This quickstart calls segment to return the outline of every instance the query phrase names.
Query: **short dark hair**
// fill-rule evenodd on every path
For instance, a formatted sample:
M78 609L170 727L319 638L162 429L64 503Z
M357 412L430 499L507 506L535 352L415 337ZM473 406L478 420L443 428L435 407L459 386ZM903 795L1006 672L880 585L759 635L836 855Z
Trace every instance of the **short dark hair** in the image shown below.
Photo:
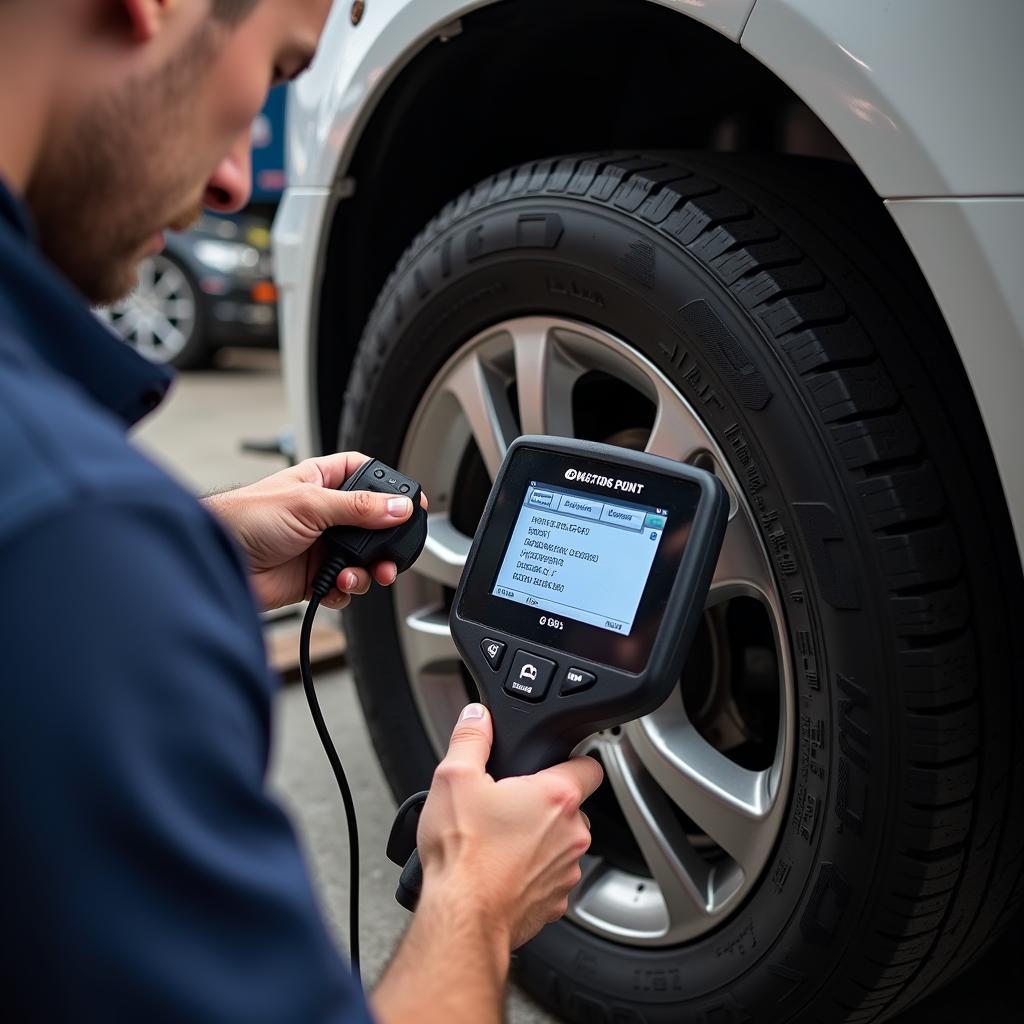
M211 12L214 18L229 23L236 23L244 19L259 2L259 0L211 0Z

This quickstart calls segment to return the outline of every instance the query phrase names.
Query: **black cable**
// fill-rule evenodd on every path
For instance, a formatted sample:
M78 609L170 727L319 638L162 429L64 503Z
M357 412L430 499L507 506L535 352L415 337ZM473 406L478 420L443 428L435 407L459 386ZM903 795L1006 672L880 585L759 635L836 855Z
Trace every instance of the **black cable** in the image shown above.
M311 714L320 739L335 776L343 801L346 817L350 858L349 926L351 967L357 982L361 984L359 944L359 858L358 829L353 796L340 759L327 728L313 685L309 653L312 624L323 594L317 592L322 588L314 584L312 597L307 607L301 628L299 648L299 664L302 683ZM329 589L341 568L329 566L327 574Z

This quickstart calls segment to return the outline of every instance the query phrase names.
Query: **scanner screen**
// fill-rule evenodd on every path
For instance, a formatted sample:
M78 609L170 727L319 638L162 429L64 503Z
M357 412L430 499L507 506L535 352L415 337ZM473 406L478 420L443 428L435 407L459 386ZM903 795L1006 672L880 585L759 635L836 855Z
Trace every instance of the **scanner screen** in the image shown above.
M626 636L631 630L668 518L668 510L611 497L607 498L533 480L529 483L491 592L498 597Z

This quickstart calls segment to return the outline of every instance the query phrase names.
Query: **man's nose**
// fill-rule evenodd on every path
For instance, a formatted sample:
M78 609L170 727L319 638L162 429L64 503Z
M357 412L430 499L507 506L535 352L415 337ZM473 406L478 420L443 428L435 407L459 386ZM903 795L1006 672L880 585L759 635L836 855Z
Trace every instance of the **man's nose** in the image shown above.
M204 195L204 206L211 211L222 213L232 213L241 210L249 201L252 188L251 135L248 130L220 163L207 183Z

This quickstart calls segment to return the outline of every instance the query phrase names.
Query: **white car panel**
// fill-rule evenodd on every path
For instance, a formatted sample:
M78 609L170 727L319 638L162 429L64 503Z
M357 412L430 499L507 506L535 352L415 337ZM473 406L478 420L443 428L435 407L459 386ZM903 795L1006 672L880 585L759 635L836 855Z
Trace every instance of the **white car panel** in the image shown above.
M1024 134L1020 109L1024 94L1024 66L1020 52L1024 36L1024 2L1020 0L855 0L758 0L742 34L741 44L795 91L835 135L882 197L1005 195L1024 194Z
M1024 198L994 199L938 199L890 201L886 204L901 230L930 285L957 345L968 376L976 395L1000 473L1020 552L1024 552L1024 419L1022 397L1024 378Z
M734 41L738 41L756 0L654 0L654 2L679 11L691 18L701 22L716 30Z
M295 449L299 460L321 453L316 425L315 348L312 340L315 336L323 251L327 233L322 229L329 223L335 200L330 189L291 188L279 208L273 228L275 278L278 286L279 319L281 326L282 372L288 405L291 415Z

